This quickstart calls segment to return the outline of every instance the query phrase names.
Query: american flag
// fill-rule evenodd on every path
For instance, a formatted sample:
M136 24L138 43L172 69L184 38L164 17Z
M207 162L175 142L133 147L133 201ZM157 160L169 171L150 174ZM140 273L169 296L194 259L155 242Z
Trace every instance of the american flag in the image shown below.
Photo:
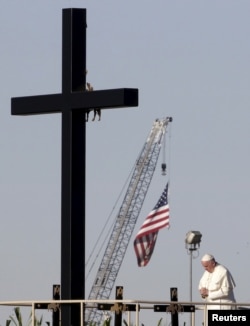
M153 253L158 234L158 231L162 228L169 226L169 216L168 193L168 182L159 200L153 210L149 214L138 232L134 241L134 248L136 255L139 268L147 265Z

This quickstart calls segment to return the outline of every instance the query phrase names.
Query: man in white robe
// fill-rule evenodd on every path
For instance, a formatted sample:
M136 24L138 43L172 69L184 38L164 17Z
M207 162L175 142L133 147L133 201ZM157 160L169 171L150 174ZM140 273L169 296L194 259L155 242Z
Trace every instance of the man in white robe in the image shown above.
M236 303L233 290L236 285L232 276L228 269L218 263L212 255L207 254L202 257L201 263L205 270L205 271L199 283L199 290L202 297L206 302L210 303L214 303L216 305L207 305L207 309L235 309L235 306L227 305L220 305L223 303Z

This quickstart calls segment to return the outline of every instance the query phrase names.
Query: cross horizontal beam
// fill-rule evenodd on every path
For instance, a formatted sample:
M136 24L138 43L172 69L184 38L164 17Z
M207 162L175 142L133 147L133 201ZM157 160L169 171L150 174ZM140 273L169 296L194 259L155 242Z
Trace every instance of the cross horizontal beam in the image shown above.
M108 108L117 108L138 106L138 89L128 88L123 88L119 89L99 90L90 92L86 91L82 92L76 92L60 94L40 95L24 97L15 97L11 99L11 115L27 115L38 114L59 113L65 110L79 109L85 112L90 109L99 108L103 109Z
M195 310L195 306L193 305L183 305L177 304L173 303L175 304L165 305L154 305L154 312L169 312L173 313L186 312L194 312Z
M55 312L61 310L60 303L54 302L55 303L51 302L52 303L36 303L34 306L34 307L37 311L38 309L41 310L50 310Z
M136 304L122 304L116 303L118 304L99 304L97 305L97 309L100 310L113 311L117 313L125 311L136 311Z

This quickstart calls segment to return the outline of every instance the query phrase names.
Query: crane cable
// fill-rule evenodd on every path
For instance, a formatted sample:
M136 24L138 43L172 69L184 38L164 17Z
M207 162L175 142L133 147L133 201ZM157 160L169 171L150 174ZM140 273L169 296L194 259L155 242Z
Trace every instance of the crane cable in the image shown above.
M168 153L168 159L169 157L168 162L168 172L169 180L170 182L170 178L171 172L170 174L171 166L171 125L170 123L169 130L169 138L168 136L169 140Z
M170 123L169 129L168 150L168 164L167 168L168 172L167 175L168 173L168 184L170 185L171 167L171 125ZM171 198L170 193L170 187L169 185L168 190L168 203L170 207L170 202ZM165 146L166 145L164 141L164 146L165 148ZM164 149L164 153L165 153L165 149Z
M107 226L110 221L112 215L124 191L124 190L128 183L134 170L135 164L134 164L133 168L132 168L130 173L124 184L120 193L116 201L114 206L111 211L99 235L91 252L85 264L85 269L89 264L91 259L99 243L100 242L105 230L106 230ZM103 241L100 246L98 251L92 264L89 269L89 270L86 275L86 280L87 280L98 258L101 251L102 251L103 247L109 236L110 235L116 219L116 217L115 217L110 227L105 236Z

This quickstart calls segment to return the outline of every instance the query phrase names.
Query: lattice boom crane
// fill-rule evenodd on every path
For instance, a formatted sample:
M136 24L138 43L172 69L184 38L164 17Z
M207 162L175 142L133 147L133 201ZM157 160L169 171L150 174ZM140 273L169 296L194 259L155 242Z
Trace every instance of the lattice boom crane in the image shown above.
M127 190L122 204L115 221L113 229L100 265L88 298L90 300L109 299L112 290L120 268L138 217L140 213L147 192L154 173L168 124L173 121L171 117L167 117L162 119L156 119L153 124L152 128L140 153L136 161L134 170ZM85 323L100 323L103 314L96 309L86 307L85 312Z

